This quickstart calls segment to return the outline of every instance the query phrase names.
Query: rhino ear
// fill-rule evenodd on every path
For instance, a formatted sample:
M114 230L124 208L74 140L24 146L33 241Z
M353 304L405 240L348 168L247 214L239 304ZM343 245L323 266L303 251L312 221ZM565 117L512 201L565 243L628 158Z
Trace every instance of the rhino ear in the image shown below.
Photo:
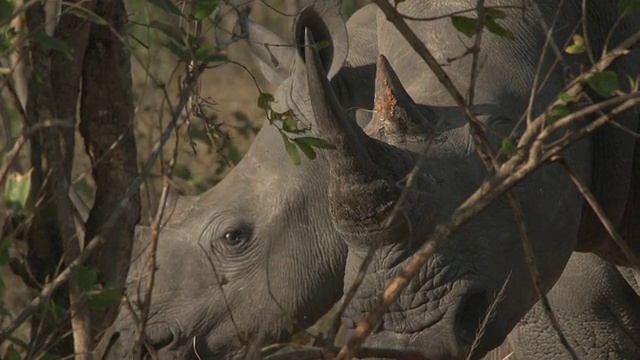
M345 23L340 14L340 1L334 0L325 0L323 1L315 1L298 13L294 22L294 39L299 51L298 55L304 58L304 50L302 46L305 41L304 34L307 27L312 32L317 42L327 46L318 52L330 79L336 74L345 62L348 52L348 41ZM240 18L242 28L246 31L252 51L260 59L261 70L266 79L274 85L279 85L300 67L296 65L296 51L295 47L264 27L249 21L246 16Z
M269 30L249 20L248 16L255 1L226 0L221 2L215 13L215 21L218 25L215 31L216 43L219 48L224 49L241 39L247 38L252 51L259 61L263 75L271 84L278 85L289 76L293 67L296 52L293 46Z
M247 21L247 30L249 42L253 53L259 59L262 73L267 80L274 85L278 85L289 76L294 66L296 53L295 48L272 32L260 25Z
M294 28L295 40L299 50L300 57L304 60L305 56L304 43L305 45L305 34L307 30L311 32L316 43L321 45L318 54L322 64L330 80L342 67L347 57L348 51L348 38L345 24L340 14L340 5L341 1L331 0L324 1L315 1L311 5L304 8L298 15L294 23Z
M390 143L406 140L408 137L417 136L423 137L433 133L435 116L430 108L423 106L419 108L403 87L397 75L384 55L379 55L377 63L375 86L374 115L364 131L371 137Z

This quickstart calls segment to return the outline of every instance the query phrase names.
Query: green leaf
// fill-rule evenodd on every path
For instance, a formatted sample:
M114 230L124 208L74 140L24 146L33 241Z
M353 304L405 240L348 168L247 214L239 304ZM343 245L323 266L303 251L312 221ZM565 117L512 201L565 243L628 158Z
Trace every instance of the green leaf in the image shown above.
M6 287L6 285L1 276L0 279L0 297L3 297L5 293ZM7 310L2 304L1 302L0 304L0 316L5 315L2 313L7 311Z
M98 15L94 12L82 6L77 5L73 4L74 5L69 5L68 12L78 17L98 25L109 25L107 21L102 17Z
M306 142L304 138L295 138L297 139L293 139L293 140L298 147L305 155L308 159L313 160L315 159L317 154L313 148L310 144Z
M149 27L159 30L164 34L175 40L179 44L184 45L184 39L185 35L182 29L178 27L155 20L153 20L149 23Z
M0 0L0 19L4 20L8 20L12 17L14 10L14 1L6 0Z
M287 313L283 314L285 322L285 327L286 331L290 334L293 334L295 330L295 326L293 318Z
M192 6L191 13L191 17L195 20L201 20L207 17L217 8L218 4L218 0L192 0L191 5Z
M24 209L28 198L31 186L31 176L32 170L29 170L26 174L13 173L7 176L5 187L5 202L10 210L18 213Z
M316 148L329 149L335 149L335 146L322 139L313 137L301 137L297 140L302 140L307 143L311 146Z
M4 266L10 263L10 255L9 251L12 246L13 246L13 242L12 239L7 237L7 238L2 239L0 242L0 266Z
M569 53L570 54L581 54L585 52L586 48L584 43L584 39L581 35L577 34L576 34L574 35L573 36L573 44L570 45L565 48L565 52Z
M186 61L190 61L191 57L185 46L183 42L178 42L172 39L171 39L166 43L163 45L170 50L179 60Z
M96 293L88 294L87 299L87 305L92 308L100 309L104 309L109 307L118 305L121 300L121 295L116 289L108 288Z
M165 11L166 12L182 17L183 15L180 9L174 4L172 0L148 0L148 2Z
M44 297L40 296L41 301L40 305L42 309L45 316L46 321L50 324L57 324L60 320L66 316L67 311L62 307L49 298Z
M229 145L228 149L227 156L231 162L235 165L237 165L240 161L242 157L242 156L239 150L236 146L230 145Z
M282 135L283 140L284 142L285 148L291 159L294 165L296 165L296 166L301 164L301 159L298 151L298 147L293 143L284 135Z
M576 100L576 99L565 92L561 92L558 96L558 100L559 99L564 102L567 103L575 102Z
M284 116L282 120L282 126L283 130L292 133L300 132L297 126L297 122L296 122L294 117L292 116Z
M504 38L513 39L514 37L513 33L509 30L503 27L495 21L493 17L486 16L485 18L484 25L490 32Z
M10 337L9 340L10 341L15 345L25 350L29 348L29 344L23 340L19 338L15 337ZM0 311L0 316L13 316L8 310L4 309Z
M51 354L50 353L46 353L39 359L42 360L62 360L62 358L60 356Z
M507 155L512 155L515 153L516 149L512 142L511 142L510 138L506 137L504 138L503 138L501 143L502 149Z
M616 72L609 70L604 71L600 72L594 74L587 79L586 82L592 89L600 95L604 97L609 97L613 95L619 88L618 78Z
M189 169L185 164L181 163L176 163L173 169L173 175L181 179L187 180L191 178L191 173Z
M72 59L71 52L69 45L64 41L54 37L47 35L43 32L38 32L33 36L33 40L39 44L44 48L48 50L58 51L64 54L68 59Z
M620 0L619 3L619 7L620 11L622 14L622 16L626 16L640 12L640 0Z
M97 284L98 278L97 269L89 268L83 265L76 265L71 270L71 280L74 285L82 292L86 292L92 289Z
M466 36L470 38L477 33L478 24L477 23L477 19L461 16L451 16L451 20L454 27L460 32Z
M628 83L629 83L629 87L630 91L634 91L632 90L636 89L636 82L634 78L628 75L626 75Z
M197 48L194 54L194 58L198 61L203 63L218 62L229 60L228 59L227 55L220 51L217 47L206 46L202 46Z
M19 352L14 348L13 344L8 347L4 357L3 359L8 360L21 360L22 358Z
M325 48L328 48L330 45L329 41L325 40L324 40L317 42L315 45L316 50L319 51Z
M275 100L272 94L266 93L260 93L258 100L258 107L264 110L268 110L270 107L269 103Z
M551 111L546 120L547 124L551 124L564 117L570 114L570 110L569 109L566 105L560 104L555 104L551 109Z
M485 7L485 16L492 19L496 20L501 19L505 19L508 15L503 11L499 9L491 7L487 7L486 9Z

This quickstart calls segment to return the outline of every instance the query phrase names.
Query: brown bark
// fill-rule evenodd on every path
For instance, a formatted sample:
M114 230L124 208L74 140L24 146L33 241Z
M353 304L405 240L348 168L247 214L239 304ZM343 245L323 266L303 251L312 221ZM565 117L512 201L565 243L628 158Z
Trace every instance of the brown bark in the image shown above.
M126 19L126 10L122 0L96 0L95 12L109 23L111 28L94 24L91 28L89 45L86 53L83 70L80 130L85 140L85 147L93 163L92 173L97 185L96 198L86 225L86 239L91 239L101 230L101 226L117 208L128 188L138 176L136 161L136 147L133 130L134 109L130 63L130 55L126 45L122 42L127 40ZM118 225L105 231L106 242L89 260L90 266L98 269L103 286L121 290L129 267L134 229L140 217L140 203L139 192L130 198L128 208L119 216ZM103 324L94 324L103 328L109 325L115 317L117 306L113 306L104 313Z
M45 262L30 264L37 267L36 278L40 282L53 273L61 254L55 251L62 251L62 243L51 238L58 235L58 218L54 209L58 199L68 202L67 192L59 193L58 190L68 189L73 158L74 138L73 128L54 127L42 131L40 137L34 137L32 141L32 164L34 168L34 179L31 200L35 208L34 233L42 236L31 236L30 253ZM79 83L84 52L88 36L88 22L71 15L62 16L55 36L66 42L71 50L71 59L61 52L47 50L32 40L30 49L32 65L32 72L29 83L30 95L27 108L28 118L30 125L47 120L58 119L74 123L79 90ZM44 11L41 6L32 6L27 13L27 23L31 33L43 32ZM72 224L67 217L60 222Z
M73 161L74 141L74 127L65 128L57 127L44 130L32 140L32 165L34 169L31 198L34 214L34 221L28 241L29 249L29 264L39 283L43 283L54 276L63 254L66 263L78 256L80 250L72 218L73 208L68 196ZM89 23L70 14L61 17L55 34L56 38L65 42L71 50L69 54L47 49L36 40L30 42L32 73L29 83L29 95L27 107L28 119L30 125L48 120L57 119L74 124L76 113L82 64L88 37ZM76 352L90 349L91 337L89 318L83 306L75 304L76 293L72 293L71 312ZM40 4L27 10L27 25L32 35L44 32L45 11ZM41 329L41 316L34 316L31 351L39 351L41 338L38 333L45 334L51 331L51 326L61 326L55 323ZM64 307L70 306L66 291L54 293L53 301ZM63 355L73 353L70 343L66 341L55 347L56 352Z

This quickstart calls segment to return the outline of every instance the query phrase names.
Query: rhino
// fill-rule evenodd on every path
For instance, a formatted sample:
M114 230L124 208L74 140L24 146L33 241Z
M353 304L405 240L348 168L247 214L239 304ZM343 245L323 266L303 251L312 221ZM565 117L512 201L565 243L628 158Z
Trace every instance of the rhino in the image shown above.
M380 14L378 18L378 48L380 53L373 119L362 129L350 121L327 80L326 67L314 47L314 32L307 31L305 58L311 102L319 134L338 148L328 152L330 213L336 230L345 238L348 250L344 284L346 292L353 284L371 248L376 248L361 284L343 317L350 327L374 309L384 285L401 273L410 256L423 244L439 223L445 222L482 183L489 173L477 152L471 128L449 94L397 30ZM526 263L516 216L505 195L473 219L463 224L435 252L385 314L366 342L371 346L420 350L429 359L479 358L502 343L511 330L538 300ZM590 63L587 55L577 55L565 63L572 69L556 66L554 51L544 51L547 32L541 24L552 24L556 13L562 14L564 24L551 32L555 44L567 44L582 20L581 3L586 7L585 23L592 52L599 55L606 46L613 46L637 31L638 26L631 17L621 18L618 5L594 1L535 1L535 7L505 10L503 25L513 33L513 39L486 35L479 56L484 61L478 74L474 111L488 135L488 142L497 153L503 139L511 136L515 144L524 127L519 120L529 112L536 117L564 90L564 70L576 74ZM560 163L547 163L512 189L518 199L540 272L540 288L548 292L556 282L574 249L588 249L621 266L626 260L592 213ZM610 127L567 148L561 155L581 180L586 183L631 247L637 249L637 171L640 161L635 155L635 138ZM432 21L407 20L411 29L441 63L472 48L474 39L462 39L446 15L475 7L475 1L447 1L406 1L397 4L397 10L413 19L436 18ZM471 83L473 60L466 56L444 68L461 93ZM618 60L611 68L618 75L638 76L639 51ZM617 123L636 133L639 115L637 107L616 117ZM538 72L547 80L530 96ZM490 1L485 6L513 5L513 1ZM606 34L618 23L610 45Z
M263 126L245 157L219 184L198 197L177 197L170 205L159 240L153 299L145 335L148 351L160 358L233 358L262 343L284 341L291 336L290 324L303 328L313 323L348 290L371 243L383 237L384 242L343 320L350 326L372 307L374 298L439 221L446 219L487 174L470 141L468 126L433 75L374 5L364 6L345 25L331 6L319 7L314 4L299 14L293 31L296 47L278 46L265 51L263 44L288 44L265 29L250 23L248 34L268 80L281 84L272 106L276 111L292 110L314 135L326 139L338 149L319 152L317 159L294 166L282 146L280 133L271 126ZM468 354L480 319L507 279L503 299L473 354L476 358L499 345L535 302L511 210L503 199L466 225L441 249L387 315L370 340L372 346L415 348L434 359L458 358ZM540 263L544 291L553 287L574 248L597 252L614 261L624 261L579 194L557 165L547 165L517 186ZM546 35L537 21L519 21L520 10L505 10L504 26L514 33L514 40L487 35L482 45L484 63L478 79L476 112L493 135L492 144L499 148L501 137L520 130L515 122L527 107L529 92ZM631 192L634 140L606 127L566 151L565 158L590 186L616 224L625 229L636 206ZM465 41L446 19L426 22L410 22L410 26L439 59L464 52ZM405 220L382 228L382 220L396 200L402 180L425 153L426 164L405 206ZM596 54L603 47L603 36L617 18L617 6L590 1L590 42ZM413 17L432 17L476 6L472 1L429 2L405 1L397 9ZM110 355L114 358L129 358L136 325L129 311L121 311L113 328L120 336ZM540 112L564 85L562 69L552 68L553 58L547 53L541 69L553 70L533 103L533 114ZM145 273L143 241L149 238L150 228L138 227L136 259L128 277L127 297L136 299L138 279ZM446 71L461 90L468 84L469 57L447 65ZM630 17L620 21L612 41L619 42L636 26ZM634 59L627 57L615 62L616 73L635 75ZM617 123L636 130L638 117L635 110L618 117ZM557 2L537 1L549 24ZM553 32L558 44L573 34L569 26ZM567 1L565 12L578 14L578 1ZM316 51L313 42L328 42L331 46ZM529 7L525 13L528 19L538 19ZM579 15L566 17L575 24ZM587 60L577 54L575 62ZM487 6L506 4L490 1ZM375 109L372 113L353 109Z
M329 215L327 161L321 152L315 160L294 165L283 147L281 134L265 120L251 147L241 160L220 183L199 196L175 196L168 201L158 242L155 279L144 339L147 353L161 359L240 358L254 346L289 340L292 334L311 325L329 310L341 297L347 252L345 243L333 226ZM318 2L299 14L294 25L298 29L311 28L330 39L330 46L322 51L332 54L327 64L336 92L345 106L372 109L376 57L378 53L375 36L376 7L372 5L361 9L345 24L339 13L339 2ZM285 51L291 47L272 47L268 53L261 44L289 44L258 24L249 24L250 37L257 59L262 60L265 77L284 89L300 85L303 64L295 52ZM151 229L144 226L137 226L132 265L127 278L126 295L135 310L148 276L146 262ZM131 359L136 331L136 321L127 307L123 307L110 330L110 342L106 350L108 359ZM307 98L289 98L277 94L273 109L294 108L299 119L312 128L315 124ZM349 44L352 50L347 53L347 31L352 38ZM367 118L352 112L351 118Z
M562 275L548 294L548 299L569 344L580 359L640 359L640 288L631 268L625 267L617 268L596 255L588 253L573 253ZM551 360L568 358L567 350L564 348L544 313L542 306L538 303L533 307L508 336L509 343L513 349L518 360Z

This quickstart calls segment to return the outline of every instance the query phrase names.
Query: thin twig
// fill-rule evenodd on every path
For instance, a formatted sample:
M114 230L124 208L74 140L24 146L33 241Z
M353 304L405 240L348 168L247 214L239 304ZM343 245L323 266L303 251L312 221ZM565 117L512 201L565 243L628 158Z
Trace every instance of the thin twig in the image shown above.
M532 242L528 235L526 228L524 213L522 209L521 205L514 192L511 190L507 192L507 196L514 213L519 230L522 244L525 256L525 261L527 265L537 297L542 305L544 312L553 328L557 334L562 344L574 360L578 360L579 358L567 340L563 332L556 316L552 309L548 299L545 293L542 289L541 278L538 267Z
M68 121L58 120L48 120L46 121L40 122L23 131L23 133L15 142L11 150L7 154L6 159L0 166L0 185L3 183L12 163L14 162L24 145L28 142L29 138L43 129L51 127L59 127L72 128L73 124Z
M578 189L599 219L611 237L620 248L627 259L631 262L630 265L637 268L640 264L640 260L629 247L606 214L589 189L580 179L575 172L564 159L558 157L557 162L562 165L572 181Z
M485 13L484 0L478 0L477 5L477 28L475 37L475 41L472 50L472 62L470 78L470 83L468 91L467 107L471 108L474 104L475 88L479 71L478 70L478 65L480 52L481 48L482 36L484 32L484 19Z
M494 318L497 311L497 306L503 299L505 290L508 283L510 279L510 273L503 283L502 287L496 295L494 299L489 306L482 321L479 326L474 339L467 356L467 360L469 360L472 358L475 351L479 345L488 325Z

